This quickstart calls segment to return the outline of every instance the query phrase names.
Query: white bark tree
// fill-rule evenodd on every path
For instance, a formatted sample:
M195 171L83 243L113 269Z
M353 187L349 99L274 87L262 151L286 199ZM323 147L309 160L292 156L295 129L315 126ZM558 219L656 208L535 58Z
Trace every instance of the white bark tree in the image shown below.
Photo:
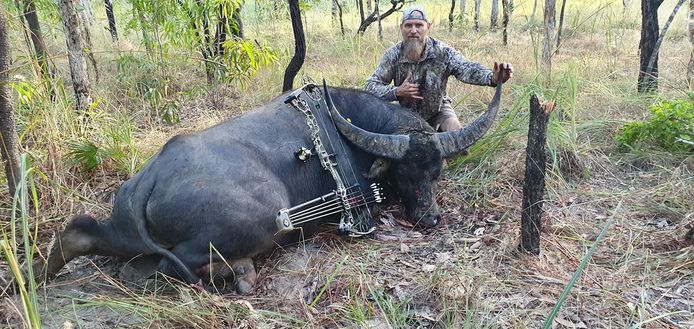
M490 21L490 28L493 32L497 29L498 25L499 7L498 9L498 0L492 0L491 16Z
M64 29L68 51L68 58L71 75L76 101L76 110L86 112L92 102L90 91L90 87L82 37L82 30L80 26L80 20L77 13L75 0L59 0L59 7Z
M551 65L551 57L553 53L553 48L555 36L556 22L556 0L546 0L544 10L544 30L543 47L542 54L541 63L545 65Z

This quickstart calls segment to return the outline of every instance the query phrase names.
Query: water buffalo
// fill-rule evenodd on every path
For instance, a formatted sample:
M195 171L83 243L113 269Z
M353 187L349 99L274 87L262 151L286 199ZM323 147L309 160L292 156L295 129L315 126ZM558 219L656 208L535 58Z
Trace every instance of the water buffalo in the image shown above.
M158 271L193 284L200 281L195 271L203 267L212 259L240 260L234 270L249 274L237 282L237 289L246 293L255 281L253 265L250 258L280 245L291 243L311 234L323 223L339 221L339 214L303 224L302 230L279 232L276 220L278 211L331 192L336 183L321 167L318 160L299 161L296 156L297 150L313 145L303 114L285 103L286 94L265 105L240 117L192 134L175 136L134 176L123 184L116 196L110 218L100 222L87 215L76 215L59 236L43 268L46 277L52 277L68 262L77 256L89 254L107 255L130 258L140 255L159 255ZM501 87L500 83L487 111L470 125L456 132L437 133L420 117L397 105L385 102L363 91L338 88L328 88L333 103L330 112L341 135L348 141L342 155L359 175L360 186L367 186L375 180L394 191L392 199L401 199L408 220L421 227L433 227L441 218L434 194L444 158L459 154L478 140L488 129L494 120L500 101ZM211 245L217 250L210 255Z

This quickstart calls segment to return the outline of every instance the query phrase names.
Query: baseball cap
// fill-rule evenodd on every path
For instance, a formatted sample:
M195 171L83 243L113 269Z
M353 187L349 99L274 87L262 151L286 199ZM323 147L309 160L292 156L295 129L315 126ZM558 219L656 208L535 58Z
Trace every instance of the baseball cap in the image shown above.
M426 14L422 8L418 6L412 6L404 10L402 18L402 22L412 19L423 20L427 22L428 22L426 15Z

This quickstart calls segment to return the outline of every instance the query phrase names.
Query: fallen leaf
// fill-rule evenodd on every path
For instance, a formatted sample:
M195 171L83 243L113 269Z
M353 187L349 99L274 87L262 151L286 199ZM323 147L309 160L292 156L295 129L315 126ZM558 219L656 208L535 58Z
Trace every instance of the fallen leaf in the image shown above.
M410 251L410 247L404 243L401 243L400 246L400 251L404 253L409 253Z

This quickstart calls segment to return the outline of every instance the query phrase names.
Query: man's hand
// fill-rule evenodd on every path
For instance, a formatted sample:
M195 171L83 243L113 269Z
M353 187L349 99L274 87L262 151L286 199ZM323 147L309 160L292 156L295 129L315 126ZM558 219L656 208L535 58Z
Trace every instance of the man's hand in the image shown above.
M492 82L493 84L497 84L499 75L499 72L503 70L503 78L502 82L505 82L511 78L513 74L513 69L511 64L502 62L501 63L495 62L494 63L494 64L492 76Z
M396 87L396 96L399 98L410 98L420 100L424 99L419 93L419 89L418 84L411 83L411 73L409 73L407 77L400 86Z

